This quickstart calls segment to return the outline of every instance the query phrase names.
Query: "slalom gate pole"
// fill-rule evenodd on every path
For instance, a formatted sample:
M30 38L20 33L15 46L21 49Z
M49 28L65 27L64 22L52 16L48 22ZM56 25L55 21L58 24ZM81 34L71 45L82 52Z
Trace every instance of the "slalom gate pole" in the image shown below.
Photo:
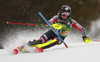
M100 42L100 40L90 40L96 42Z
M49 23L41 13L42 12L38 12L38 13L44 20L49 26L53 31L59 38L63 43L64 44L67 49L68 47L67 45L63 40L55 31L51 26Z
M25 25L32 25L36 26L38 24L33 24L25 23L21 23L11 22L7 22L7 24L14 24Z

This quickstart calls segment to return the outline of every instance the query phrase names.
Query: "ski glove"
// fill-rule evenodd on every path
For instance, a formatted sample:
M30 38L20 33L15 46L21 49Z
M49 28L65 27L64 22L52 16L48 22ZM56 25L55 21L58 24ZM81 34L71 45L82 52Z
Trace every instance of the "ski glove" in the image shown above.
M82 36L83 39L86 44L89 44L91 40L90 39L90 38L86 36Z

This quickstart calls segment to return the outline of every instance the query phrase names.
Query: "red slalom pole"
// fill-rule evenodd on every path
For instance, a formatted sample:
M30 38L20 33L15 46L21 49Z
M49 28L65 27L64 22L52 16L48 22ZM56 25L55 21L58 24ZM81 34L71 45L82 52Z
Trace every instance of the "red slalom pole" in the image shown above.
M91 40L95 42L100 42L100 40Z
M35 25L36 26L38 24L33 24L25 23L21 23L11 22L7 22L7 24L14 24L25 25Z

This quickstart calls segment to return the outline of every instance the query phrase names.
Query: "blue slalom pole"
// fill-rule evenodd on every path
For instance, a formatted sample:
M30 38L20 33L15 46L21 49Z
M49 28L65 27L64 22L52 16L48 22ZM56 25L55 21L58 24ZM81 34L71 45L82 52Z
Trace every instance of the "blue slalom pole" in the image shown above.
M64 44L66 47L67 49L68 47L67 45L63 40L55 31L51 26L49 23L41 13L42 12L38 12L38 13L44 20L49 26L53 31L59 38Z

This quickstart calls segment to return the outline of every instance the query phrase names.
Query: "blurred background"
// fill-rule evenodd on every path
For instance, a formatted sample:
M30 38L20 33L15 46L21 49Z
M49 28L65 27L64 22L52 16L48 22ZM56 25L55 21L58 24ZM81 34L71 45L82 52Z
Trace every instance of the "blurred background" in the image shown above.
M64 5L68 5L72 8L72 12L71 17L74 19L83 26L87 29L90 28L91 21L97 21L95 20L99 19L100 13L100 0L0 0L0 48L2 48L1 46L3 41L1 41L5 39L5 35L6 35L12 32L12 30L14 30L20 27L20 29L24 30L25 29L34 29L35 27L36 26L17 25L7 24L7 22L13 22L28 23L36 24L40 25L41 24L45 24L45 21L39 16L38 12L40 12L44 15L47 20L48 20L52 17L57 14L60 9L61 6Z

